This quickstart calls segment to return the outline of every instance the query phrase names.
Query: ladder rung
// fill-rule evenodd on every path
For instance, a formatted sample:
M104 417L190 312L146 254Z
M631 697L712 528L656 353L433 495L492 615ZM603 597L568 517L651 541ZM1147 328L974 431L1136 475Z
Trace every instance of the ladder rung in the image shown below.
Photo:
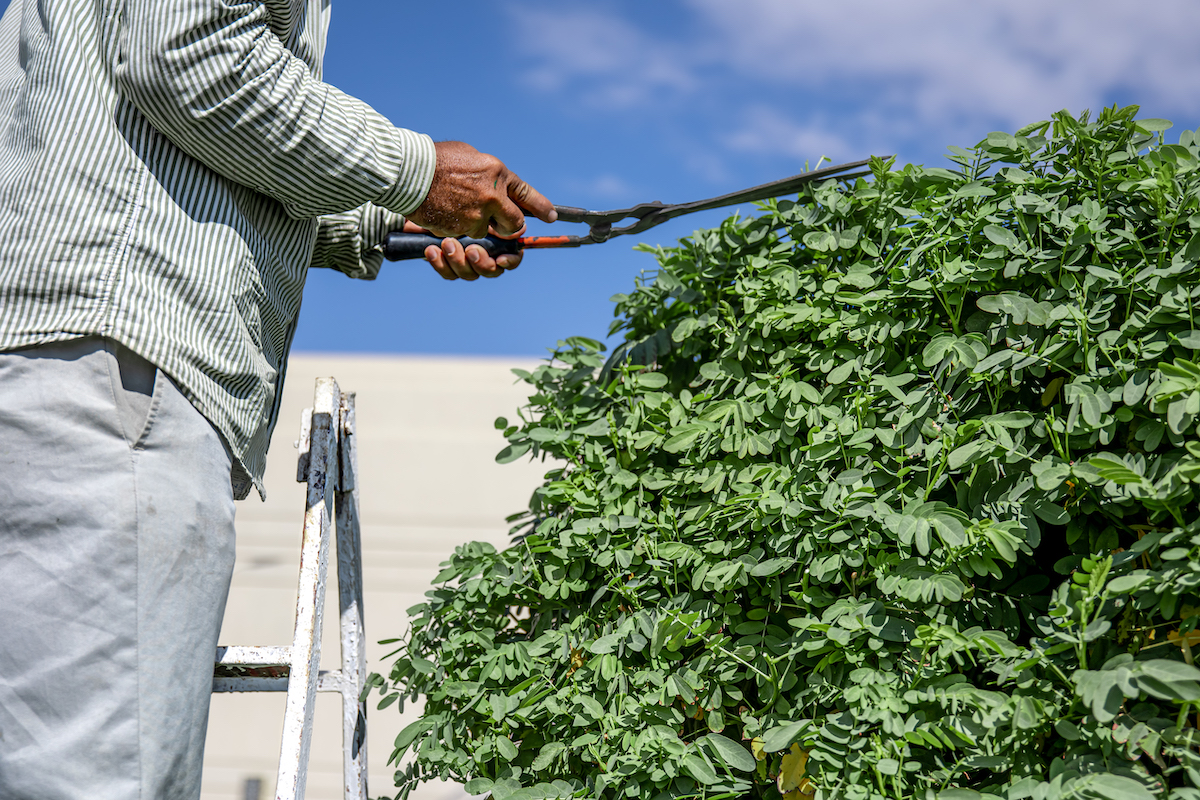
M212 692L217 693L244 692L286 692L288 688L289 677L262 677L241 675L224 677L220 676L214 676Z
M340 670L323 670L319 672L317 688L317 692L344 692L346 688L343 672Z
M214 691L281 691L286 690L288 676L290 672L291 647L283 646L229 646L217 648L214 670L214 679L257 679L282 680L283 689L254 688L226 689L214 689Z
M226 673L219 667L214 671L213 693L248 692L287 692L289 679L286 673L288 668L284 665L285 674L281 676L260 675L255 672L253 667L241 667L251 673ZM321 670L318 676L317 692L345 692L346 686L342 670Z
M223 646L216 649L216 664L232 666L287 666L291 664L292 658L292 648L288 646Z

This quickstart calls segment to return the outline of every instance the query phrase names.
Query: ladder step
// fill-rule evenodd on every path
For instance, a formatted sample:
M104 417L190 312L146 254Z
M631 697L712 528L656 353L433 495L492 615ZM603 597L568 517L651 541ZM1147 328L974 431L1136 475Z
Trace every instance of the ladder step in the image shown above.
M244 676L226 677L214 676L212 693L251 692L286 692L288 688L288 677L266 677Z
M214 692L238 692L287 691L290 670L291 646L227 646L217 648L216 659L214 666ZM318 675L317 691L330 692L342 692L345 683L342 670L321 670Z
M319 672L317 688L317 692L344 692L347 687L345 679L342 670L323 670Z
M216 663L234 665L287 665L291 663L292 657L292 648L288 646L219 646L216 651Z
M285 688L292 658L292 648L288 646L226 646L217 648L214 669L214 678L256 678L283 679Z

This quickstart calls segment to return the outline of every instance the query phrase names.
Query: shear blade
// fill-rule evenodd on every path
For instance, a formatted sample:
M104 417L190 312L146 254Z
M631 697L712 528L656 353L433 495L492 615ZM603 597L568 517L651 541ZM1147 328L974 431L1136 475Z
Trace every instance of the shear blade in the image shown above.
M702 200L670 205L658 201L639 204L630 208L604 211L597 211L565 206L555 206L559 221L587 223L590 229L586 236L571 238L581 244L601 243L615 236L638 233L682 215L756 201L798 192L804 185L829 178L848 180L865 175L867 171L852 172L868 165L869 159L818 169L732 193ZM626 226L614 227L616 223L628 219L636 220Z

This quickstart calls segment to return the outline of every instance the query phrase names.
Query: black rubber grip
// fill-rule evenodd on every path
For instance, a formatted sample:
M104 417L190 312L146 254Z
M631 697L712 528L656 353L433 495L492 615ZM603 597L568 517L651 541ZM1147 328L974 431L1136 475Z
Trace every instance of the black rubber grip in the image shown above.
M386 235L384 242L384 256L391 261L396 261L412 259L423 259L425 251L430 245L440 246L443 239L425 234L397 232L391 232ZM507 240L492 236L482 238L461 237L457 239L464 247L474 244L482 247L493 258L505 254L518 254L521 250L520 240L515 239Z

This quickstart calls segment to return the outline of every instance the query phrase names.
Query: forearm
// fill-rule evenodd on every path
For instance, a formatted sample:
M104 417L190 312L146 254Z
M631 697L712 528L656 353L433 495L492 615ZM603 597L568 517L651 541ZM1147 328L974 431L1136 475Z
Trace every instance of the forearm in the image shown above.
M421 204L432 180L436 159L432 142L425 136L396 128L368 105L314 78L307 64L290 53L269 28L269 14L261 4L227 5L217 0L127 0L114 69L121 89L146 117L179 148L227 178L277 199L295 218L312 217L354 209L370 202L405 215Z
M386 233L403 228L404 217L370 203L351 211L321 216L311 267L336 269L351 277L370 280L376 278L384 259L382 245Z

